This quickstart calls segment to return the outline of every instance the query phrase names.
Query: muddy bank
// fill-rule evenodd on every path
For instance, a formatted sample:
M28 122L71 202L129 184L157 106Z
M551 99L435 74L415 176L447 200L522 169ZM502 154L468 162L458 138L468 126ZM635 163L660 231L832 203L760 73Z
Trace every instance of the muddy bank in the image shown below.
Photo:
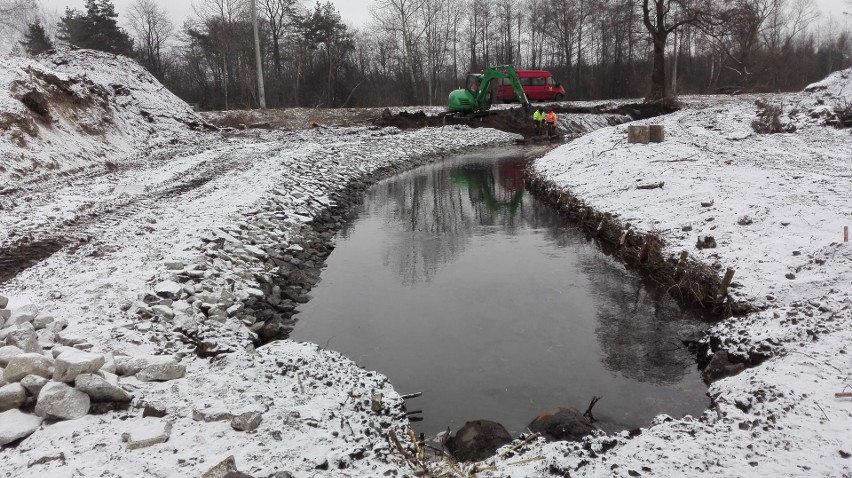
M523 135L526 139L537 136L536 126L531 117L533 111L537 109L556 112L564 122L564 117L570 115L598 115L606 117L609 126L628 121L650 118L677 111L676 105L634 103L615 106L611 105L603 105L588 107L578 107L565 104L544 104L533 104L529 112L520 106L508 109L494 109L486 112L464 116L452 115L429 115L422 111L411 113L404 111L394 114L386 109L380 118L373 120L372 125L382 127L392 126L402 129L412 129L428 127L440 127L448 125L465 125L475 128L486 127ZM568 130L569 135L583 132Z

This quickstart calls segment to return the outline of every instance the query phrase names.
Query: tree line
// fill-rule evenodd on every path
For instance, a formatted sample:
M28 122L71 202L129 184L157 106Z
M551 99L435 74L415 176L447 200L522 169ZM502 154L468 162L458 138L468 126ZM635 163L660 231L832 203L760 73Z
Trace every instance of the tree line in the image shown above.
M259 22L266 102L271 107L354 107L421 104L443 106L448 92L462 85L467 72L494 65L513 64L520 69L546 69L552 71L574 101L638 96L657 101L674 94L750 91L758 92L798 90L836 70L852 66L851 16L821 19L812 0L373 0L371 21L359 29L347 24L330 2L307 6L296 0L255 0ZM252 108L258 105L254 44L250 11L251 0L194 0L194 16L177 27L155 0L135 0L124 19L119 19L110 0L87 0L84 12L68 8L54 26L37 19L30 21L21 46L34 55L57 39L81 46L133 56L178 96L205 109ZM34 3L38 0L0 0L0 12L5 2Z

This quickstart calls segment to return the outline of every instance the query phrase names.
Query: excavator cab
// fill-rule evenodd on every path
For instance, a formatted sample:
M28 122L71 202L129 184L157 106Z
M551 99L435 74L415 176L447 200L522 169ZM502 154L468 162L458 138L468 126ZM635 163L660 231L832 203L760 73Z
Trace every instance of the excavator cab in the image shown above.
M462 114L483 112L490 109L492 102L492 82L497 79L507 78L511 84L520 102L528 108L529 103L523 90L516 72L512 65L486 67L482 73L471 73L467 76L465 88L452 91L448 99L448 108L451 113L458 113Z

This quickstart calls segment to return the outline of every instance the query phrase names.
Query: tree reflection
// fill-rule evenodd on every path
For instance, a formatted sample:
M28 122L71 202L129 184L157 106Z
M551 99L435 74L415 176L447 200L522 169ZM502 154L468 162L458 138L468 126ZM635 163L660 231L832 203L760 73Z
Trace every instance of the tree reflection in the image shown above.
M383 266L390 267L405 285L431 280L440 265L452 260L463 252L474 236L498 233L515 234L519 222L548 224L547 220L541 217L540 208L535 209L529 201L524 201L526 194L522 179L527 160L519 157L496 162L490 159L462 163L449 168L436 166L425 168L402 175L371 189L366 203L371 205L370 214L388 219L384 229L394 238L383 256Z

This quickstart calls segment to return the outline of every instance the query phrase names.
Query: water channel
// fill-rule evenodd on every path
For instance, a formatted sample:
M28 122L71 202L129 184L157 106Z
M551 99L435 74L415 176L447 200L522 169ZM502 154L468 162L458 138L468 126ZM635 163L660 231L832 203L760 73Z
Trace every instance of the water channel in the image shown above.
M400 393L424 392L407 407L422 410L423 420L414 424L416 431L432 435L449 427L456 430L469 420L484 419L500 422L516 437L540 411L556 406L573 406L583 412L594 394L603 397L594 410L599 426L608 431L646 426L661 412L676 417L701 414L710 403L692 356L678 338L705 325L607 254L550 206L525 192L521 175L528 162L546 152L543 148L509 147L465 154L401 174L374 185L336 238L336 246L308 303L301 305L292 339L312 342L337 350L366 368L386 374Z

